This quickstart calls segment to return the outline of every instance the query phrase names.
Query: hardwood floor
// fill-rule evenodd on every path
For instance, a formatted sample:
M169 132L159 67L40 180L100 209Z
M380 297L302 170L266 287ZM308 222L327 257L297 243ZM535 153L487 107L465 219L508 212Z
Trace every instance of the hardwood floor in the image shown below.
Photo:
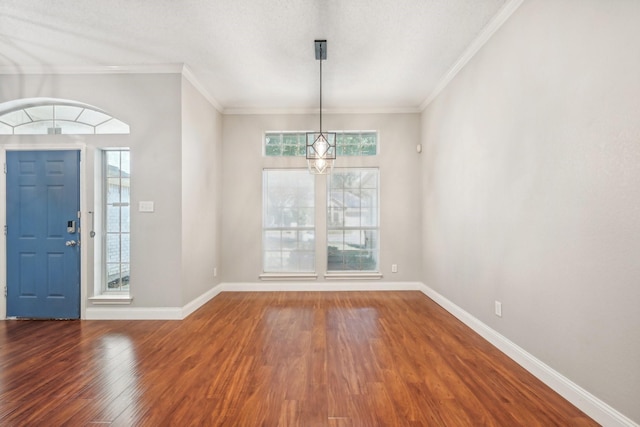
M184 321L0 321L0 426L335 426L593 426L597 424L419 292L297 293L222 293Z

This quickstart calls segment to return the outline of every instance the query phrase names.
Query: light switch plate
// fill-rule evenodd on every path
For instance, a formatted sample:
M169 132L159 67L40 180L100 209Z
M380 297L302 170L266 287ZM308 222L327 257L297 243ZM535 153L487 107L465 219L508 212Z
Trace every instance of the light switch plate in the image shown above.
M154 202L152 201L140 201L139 204L139 212L154 212Z

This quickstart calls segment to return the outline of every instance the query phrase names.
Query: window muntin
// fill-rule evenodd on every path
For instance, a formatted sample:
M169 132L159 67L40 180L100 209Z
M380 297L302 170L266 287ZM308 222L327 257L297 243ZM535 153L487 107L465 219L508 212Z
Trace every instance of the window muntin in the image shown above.
M266 132L264 140L264 152L267 157L286 157L305 156L306 144L306 132ZM377 154L378 139L376 131L351 131L347 132L336 132L336 148L338 156L373 156Z
M105 179L104 188L105 223L104 256L104 293L116 293L129 292L130 288L130 183L130 154L128 149L120 149L118 150L108 150L104 152L104 175Z
M49 98L28 98L8 102L0 104L0 134L9 135L74 134L128 134L130 130L129 125L90 105L69 100Z
M306 273L315 271L315 178L305 170L263 170L263 272L268 273Z
M334 169L333 175L329 175L327 209L327 271L359 271L373 272L378 271L379 245L379 174L378 168L355 168L351 169Z
M267 133L264 140L265 154L267 156L279 157L304 156L306 149L306 133L296 132L282 132L278 133Z
M377 154L377 132L343 132L336 135L336 147L338 156L373 156Z

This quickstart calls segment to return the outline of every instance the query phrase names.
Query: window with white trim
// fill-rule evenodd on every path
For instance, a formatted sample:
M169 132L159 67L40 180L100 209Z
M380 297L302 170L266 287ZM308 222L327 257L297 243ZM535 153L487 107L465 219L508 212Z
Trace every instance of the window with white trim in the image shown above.
M103 151L104 165L104 180L103 202L104 210L103 214L104 222L103 256L104 260L104 293L128 293L130 289L130 190L131 186L130 167L130 154L128 149L118 149Z
M296 132L269 132L265 133L264 144L264 155L270 157L286 157L305 156L306 150L306 132L294 131ZM377 154L378 148L378 136L376 131L349 131L347 132L336 132L336 150L337 156L373 156Z
M0 135L78 134L130 134L130 129L129 125L113 117L106 112L94 106L71 100L51 98L27 98L0 103Z
M268 273L313 273L315 269L315 178L305 169L274 170L263 170L263 272Z
M378 262L379 258L379 172L377 168L352 168L348 169L335 169L329 177L327 192L327 272L336 272L353 271L364 272L377 272L379 268Z

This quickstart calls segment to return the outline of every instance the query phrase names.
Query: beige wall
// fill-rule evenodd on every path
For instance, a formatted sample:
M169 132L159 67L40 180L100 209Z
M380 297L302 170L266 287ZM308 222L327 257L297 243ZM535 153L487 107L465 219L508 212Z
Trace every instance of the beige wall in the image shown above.
M131 129L130 135L15 136L0 136L0 145L43 144L82 144L86 146L86 173L83 177L83 199L87 201L86 211L100 210L94 204L94 178L97 174L96 151L100 148L130 147L132 176L131 245L131 294L134 300L130 306L115 306L113 310L135 308L180 308L209 291L219 280L213 276L219 261L221 217L221 146L222 116L180 73L169 74L1 76L0 85L0 102L29 97L52 97L76 100L97 106L129 124ZM86 297L94 295L94 246L100 243L85 236L83 243L87 248ZM138 201L154 201L154 213L141 213L137 211ZM88 228L89 212L82 212Z
M262 211L262 172L263 168L286 167L307 167L304 158L284 159L267 158L262 156L262 143L264 132L281 130L286 131L314 130L318 125L318 115L224 115L223 120L223 185L222 278L224 282L256 282L262 272L261 243ZM376 114L366 115L323 115L323 130L379 130L380 155L369 158L338 158L336 167L357 166L380 166L381 240L380 264L384 282L415 281L420 280L420 192L417 184L419 175L419 157L415 150L420 138L420 116L416 114ZM316 253L319 281L324 281L322 275L326 269L326 231L326 216L324 212L316 218L317 236L320 252ZM326 195L326 176L316 180L317 207ZM398 263L398 273L391 273L391 263Z
M221 214L221 131L221 115L196 89L190 82L183 78L182 83L182 242L182 305L186 304L207 292L217 283L218 278L214 276L214 268L219 265L219 257Z
M129 124L131 129L131 135L50 135L27 137L0 136L0 145L43 144L72 144L77 142L86 145L86 172L83 197L87 202L87 211L93 211L94 190L93 186L95 149L103 147L131 147L132 193L131 229L135 231L131 240L131 293L134 298L131 307L181 307L181 171L181 147L180 106L181 74L114 74L109 75L2 75L0 79L0 102L29 97L52 97L76 100L97 106ZM93 296L93 246L95 242L85 237L82 245L88 248L88 268L86 286L86 296ZM155 213L141 213L137 211L138 201L155 201ZM89 219L88 212L83 212L83 217Z
M540 0L525 2L423 114L422 123L425 151L422 159L424 283L636 422L640 422L640 235L640 58L638 47L640 36L640 1ZM494 300L502 301L503 318L493 316Z

